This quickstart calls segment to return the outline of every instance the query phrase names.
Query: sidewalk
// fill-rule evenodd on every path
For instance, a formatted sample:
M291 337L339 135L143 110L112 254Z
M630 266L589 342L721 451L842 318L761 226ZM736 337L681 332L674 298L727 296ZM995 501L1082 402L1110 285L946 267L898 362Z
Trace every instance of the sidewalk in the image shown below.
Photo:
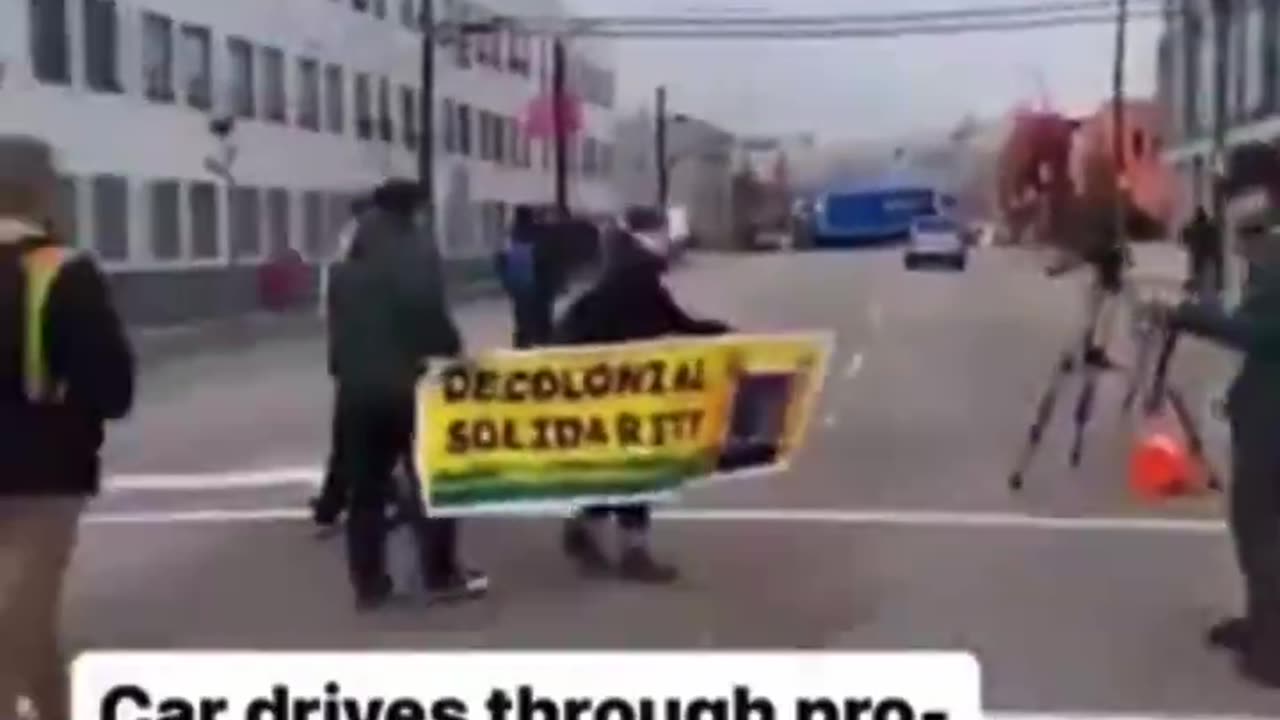
M180 326L151 328L143 327L130 328L129 333L141 366L146 368L207 352L228 352L249 350L265 344L319 339L325 331L325 321L313 306L289 312L262 312ZM451 292L451 301L457 305L468 304L482 299L495 297L500 291L496 282L478 282Z

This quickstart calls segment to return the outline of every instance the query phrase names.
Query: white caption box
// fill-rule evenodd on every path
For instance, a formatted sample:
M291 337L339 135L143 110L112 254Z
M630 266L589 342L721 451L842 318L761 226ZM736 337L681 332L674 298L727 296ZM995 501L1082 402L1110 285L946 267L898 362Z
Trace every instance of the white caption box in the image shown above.
M723 653L667 652L269 653L163 653L93 652L80 656L72 666L73 717L80 720L977 720L982 718L980 669L976 658L963 653L843 653L835 652Z

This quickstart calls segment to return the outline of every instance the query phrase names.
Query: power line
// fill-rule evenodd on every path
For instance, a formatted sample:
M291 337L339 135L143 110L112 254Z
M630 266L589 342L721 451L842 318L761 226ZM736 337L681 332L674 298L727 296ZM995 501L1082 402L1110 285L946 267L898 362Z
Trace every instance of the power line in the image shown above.
M566 25L570 27L647 27L660 26L725 28L731 26L742 28L751 27L811 26L820 27L835 24L874 24L927 22L932 21L1015 18L1065 12L1116 11L1118 0L1057 0L1038 4L984 6L947 10L901 12L837 13L749 16L725 15L582 15L565 17L545 16L518 16L520 22L542 25ZM1138 0L1135 4L1161 8L1164 0Z
M855 38L896 38L914 36L971 34L975 33L1021 31L1115 23L1115 15L1094 13L1047 17L1021 18L997 21L905 24L884 27L844 26L742 29L732 28L685 29L579 28L569 30L566 34L577 37L636 39L705 40L724 39L797 40ZM1168 15L1158 11L1130 11L1129 22L1164 19Z

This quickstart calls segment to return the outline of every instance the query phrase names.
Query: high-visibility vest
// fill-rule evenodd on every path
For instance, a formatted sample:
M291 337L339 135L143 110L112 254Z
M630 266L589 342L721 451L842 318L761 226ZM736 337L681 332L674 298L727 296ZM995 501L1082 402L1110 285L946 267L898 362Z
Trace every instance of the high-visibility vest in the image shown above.
M52 381L46 355L44 322L51 289L61 270L76 254L62 246L43 246L28 251L23 257L26 290L24 302L24 331L23 374L24 386L29 402L45 404L62 402L66 388Z

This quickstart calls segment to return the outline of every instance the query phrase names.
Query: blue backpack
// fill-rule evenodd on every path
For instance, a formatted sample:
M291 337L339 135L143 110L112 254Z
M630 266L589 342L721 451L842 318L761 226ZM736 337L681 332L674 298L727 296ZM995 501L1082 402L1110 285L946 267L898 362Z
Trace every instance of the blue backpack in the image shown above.
M535 259L532 244L528 243L512 243L510 247L506 252L506 268L507 282L513 290L525 292L533 289L536 281L535 270Z

